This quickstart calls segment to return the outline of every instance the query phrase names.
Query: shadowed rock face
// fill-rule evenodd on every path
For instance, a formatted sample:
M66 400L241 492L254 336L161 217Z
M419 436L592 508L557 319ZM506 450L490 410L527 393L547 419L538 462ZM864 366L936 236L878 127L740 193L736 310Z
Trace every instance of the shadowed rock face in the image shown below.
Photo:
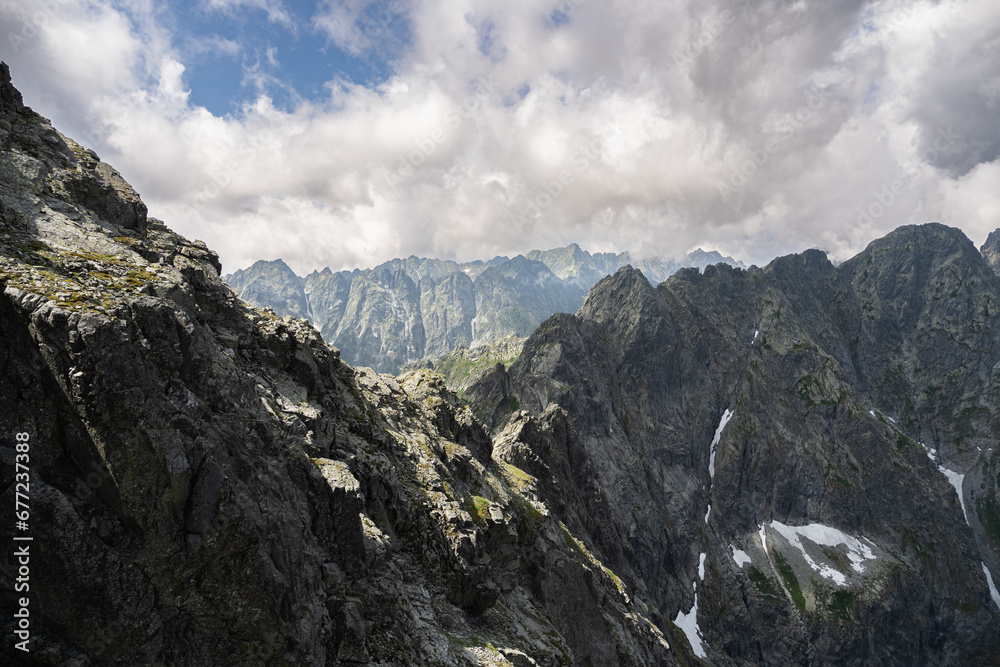
M0 78L0 461L11 472L19 462L30 467L30 664L321 665L494 665L506 654L514 664L671 665L688 655L669 648L651 610L554 518L528 473L494 460L488 434L437 375L421 370L396 379L348 367L305 321L249 308L222 282L216 254L173 233L159 220L122 212L139 198L86 151L22 105L3 65ZM398 270L373 279L362 295L403 294L415 304L419 293L406 273ZM24 664L10 613L3 623L2 664ZM13 608L14 573L9 553L0 574L5 609ZM355 304L332 299L323 306L346 317ZM74 181L95 184L84 198L64 185ZM10 483L2 492L4 506L14 508L16 488ZM29 434L29 453L16 450L16 433ZM4 521L4 539L10 544L12 522Z
M636 270L625 268L595 286L577 316L558 315L548 320L526 341L521 357L507 372L499 369L465 394L478 415L495 415L496 455L537 475L545 501L597 554L668 618L692 631L691 609L697 603L697 631L692 639L713 662L763 664L994 664L1000 657L1000 601L993 602L986 572L1000 572L1000 457L1000 282L984 257L960 231L937 224L901 228L836 268L817 250L778 259L765 268L683 270L654 289ZM495 406L514 400L525 411L509 416Z

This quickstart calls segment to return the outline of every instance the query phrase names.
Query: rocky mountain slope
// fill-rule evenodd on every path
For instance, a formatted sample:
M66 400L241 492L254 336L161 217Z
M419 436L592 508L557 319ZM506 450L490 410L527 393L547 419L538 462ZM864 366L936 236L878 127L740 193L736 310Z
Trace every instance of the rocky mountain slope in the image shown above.
M508 367L514 363L520 355L525 339L512 334L504 338L479 345L472 348L460 347L437 359L414 362L404 367L404 371L423 369L429 369L442 376L447 387L455 392L460 397L485 374L494 370L497 364Z
M309 283L304 284L281 259L270 262L257 262L251 268L228 277L230 286L245 300L251 303L265 302L282 315L302 319L311 319L310 305L305 288ZM338 295L336 284L323 287L324 296L327 292L333 296ZM317 292L314 286L309 292Z
M602 278L631 263L656 284L683 267L702 267L721 262L740 264L718 253L698 250L677 261L654 258L633 258L627 253L587 253L574 244L564 248L532 252L522 256L464 263L414 257L394 259L371 270L334 273L328 268L300 279L282 260L263 261L224 277L241 298L252 304L273 309L280 316L307 317L328 341L338 347L348 362L371 367L380 372L397 373L404 366L415 361L440 358L457 349L472 347L514 335L525 338L543 321L556 312L574 313L579 309L588 290Z
M3 663L13 665L610 665L677 664L685 659L662 636L662 619L589 551L540 499L536 480L514 466L494 460L489 436L437 377L421 370L398 379L348 367L306 322L246 307L221 280L218 258L201 243L186 241L153 217L118 173L23 106L3 64L0 77L0 447L3 504L11 513L22 490L30 510L15 530L32 541L13 542L14 521L3 521ZM31 615L25 653L14 612L26 603ZM15 560L12 544L30 546L29 566ZM14 593L15 578L26 576L31 586Z
M631 588L684 631L670 636L713 664L826 665L1000 665L1000 504L1000 281L983 254L957 229L932 224L901 228L836 268L818 250L781 258L762 269L739 270L723 265L680 272L656 288L630 267L597 284L577 316L557 315L545 322L526 342L521 356L508 371L498 366L464 394L495 431L494 456L534 475L547 505Z

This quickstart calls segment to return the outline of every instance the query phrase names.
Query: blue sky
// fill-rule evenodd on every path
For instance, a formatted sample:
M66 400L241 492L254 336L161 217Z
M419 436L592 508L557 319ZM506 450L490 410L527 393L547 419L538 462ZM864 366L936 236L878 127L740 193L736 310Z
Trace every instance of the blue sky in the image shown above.
M244 104L251 103L262 94L270 96L279 107L290 111L301 99L322 100L328 96L327 86L333 80L344 79L363 86L375 86L385 81L392 72L391 53L372 52L352 54L342 49L313 24L313 19L321 9L316 3L300 2L284 4L278 18L261 5L230 8L213 7L202 0L184 0L163 6L177 28L177 36L183 43L199 43L207 46L200 54L195 48L186 62L186 82L191 91L190 101L220 116L239 112ZM366 28L391 33L393 43L406 42L406 22L373 7L359 19Z
M1000 225L1000 4L992 0L604 0L323 0L315 3L268 0L12 0L0 5L0 51L27 103L114 166L139 190L153 214L184 235L204 240L219 252L227 271L281 256L297 271L364 267L409 254L466 260L576 243L592 251L626 251L676 256L701 245L755 263L815 246L842 260L901 224L940 221L962 228L977 244Z

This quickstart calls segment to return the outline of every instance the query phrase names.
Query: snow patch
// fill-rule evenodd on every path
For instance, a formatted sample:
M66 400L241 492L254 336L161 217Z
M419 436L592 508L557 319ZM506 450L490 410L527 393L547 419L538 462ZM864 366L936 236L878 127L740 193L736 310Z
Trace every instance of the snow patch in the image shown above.
M925 450L929 458L936 463L939 471L946 476L948 480L955 489L958 496L966 523L969 524L968 516L963 494L964 474L960 474L947 468L940 464L937 450L928 447L922 443L920 443Z
M981 563L989 586L991 598L999 609L1000 607L1000 595L994 581L990 571L984 563Z
M707 658L700 629L697 621L698 597L697 592L694 597L694 604L691 610L686 614L679 611L673 623L682 630L686 636L696 656L700 658Z
M705 566L707 555L706 553L701 553L698 572L700 581L704 581L705 575Z
M731 545L734 560L737 566L738 567L742 568L744 565L753 562L749 555L745 552L736 548L735 546Z
M766 555L768 552L767 547L766 534L766 530L764 525L762 524L759 530L759 536L761 543L762 547Z
M801 540L804 538L820 546L835 547L842 544L847 546L848 551L847 556L854 571L860 573L864 572L864 561L876 559L875 554L867 545L837 529L820 524L811 524L806 526L792 527L773 520L769 526L783 536L789 543L800 551L808 565L819 574L842 586L846 584L846 578L844 574L825 564L815 562L807 552Z
M754 336L751 342L751 346L758 338L759 336L759 329L757 330L755 330Z
M716 450L721 438L723 432L726 426L734 414L734 411L726 409L722 417L712 440L709 467L710 477L714 480Z
M876 417L874 410L870 410L870 414L873 418Z
M957 472L947 469L940 465L938 467L940 472L944 474L955 489L958 496L963 513L967 524L969 524L966 507L962 491L965 475L959 474Z
M707 511L704 518L705 523L708 524L711 511L712 507L709 503Z

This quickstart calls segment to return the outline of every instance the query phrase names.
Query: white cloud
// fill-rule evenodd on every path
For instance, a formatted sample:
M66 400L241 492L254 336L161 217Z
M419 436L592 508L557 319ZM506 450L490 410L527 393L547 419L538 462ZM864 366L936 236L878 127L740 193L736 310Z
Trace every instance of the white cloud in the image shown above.
M759 264L786 252L821 246L843 259L900 224L938 220L963 228L979 244L999 223L1000 131L995 121L1000 95L1000 7L990 0L839 2L720 0L714 3L557 1L321 3L312 26L340 48L364 58L392 58L394 74L374 89L334 79L326 99L300 100L290 112L275 108L264 93L235 117L220 118L190 103L183 74L186 54L175 49L154 8L139 3L126 14L108 4L53 0L59 5L34 41L8 61L26 100L122 170L144 195L154 216L219 250L228 271L262 258L282 256L297 270L369 266L399 254L474 258L576 242L591 249L671 253L706 245ZM27 1L0 10L3 34L17 33L31 9ZM247 76L267 79L263 91L280 79L280 62L267 62L266 45L255 45L263 56ZM212 1L220 11L246 5L281 13L283 4Z
M235 15L249 8L263 11L270 22L294 31L297 25L281 0L204 0L203 5L208 11L220 11L229 15Z
M353 56L361 56L375 53L384 58L398 56L406 41L400 38L400 31L408 21L409 3L399 0L322 0L312 23L313 28L324 34L332 43Z
M232 57L238 56L241 52L242 48L239 42L216 35L210 36L200 36L192 37L184 41L183 52L192 56L211 55L216 55Z

